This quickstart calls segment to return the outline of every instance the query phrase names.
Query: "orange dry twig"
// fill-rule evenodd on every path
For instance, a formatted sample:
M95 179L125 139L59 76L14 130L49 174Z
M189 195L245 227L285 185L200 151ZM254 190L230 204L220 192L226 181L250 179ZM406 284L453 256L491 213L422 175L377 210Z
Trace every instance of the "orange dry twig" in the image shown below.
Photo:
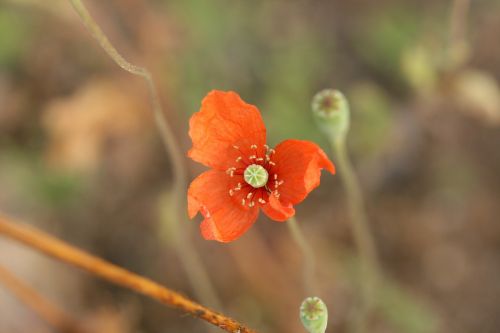
M191 315L202 319L228 332L237 333L256 333L256 331L246 327L233 319L203 306L147 278L140 276L83 251L41 231L29 226L12 222L5 217L0 216L0 233L9 238L15 240L55 258L84 270L111 282L150 297L164 304L178 309Z
M47 300L35 290L26 284L6 269L0 266L0 284L2 284L16 297L30 308L43 320L48 324L56 329L60 332L81 332L76 321L70 317L59 308Z

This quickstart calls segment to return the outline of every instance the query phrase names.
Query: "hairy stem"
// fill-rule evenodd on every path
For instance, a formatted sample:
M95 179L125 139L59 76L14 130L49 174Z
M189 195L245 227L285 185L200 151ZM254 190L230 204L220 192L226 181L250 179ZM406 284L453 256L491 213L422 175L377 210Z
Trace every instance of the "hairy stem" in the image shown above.
M286 223L288 226L294 240L302 251L303 261L303 274L305 290L308 296L317 296L316 270L316 265L314 253L309 243L301 230L295 217L291 217Z
M204 320L228 332L255 333L257 332L246 327L235 320L199 304L149 279L128 271L55 238L35 228L25 225L15 223L4 217L0 216L0 234L10 239L24 244L49 256L76 267L101 278L149 297L163 304L180 310L193 316Z
M175 200L172 211L171 217L168 223L176 224L172 229L176 232L175 243L173 247L177 253L184 268L187 273L190 284L199 298L204 302L218 308L222 307L219 300L201 260L195 251L187 240L187 235L180 221L185 221L184 212L185 205L184 201L178 198L186 198L186 173L183 161L183 155L180 150L173 133L167 121L163 112L157 90L150 72L145 68L134 65L127 61L121 55L110 42L99 26L91 16L81 0L69 0L81 19L83 23L99 44L116 64L126 71L143 78L147 83L156 124L159 130L168 154L171 158L173 166L173 181L172 192L174 195L170 197Z
M337 165L339 170L339 174L344 184L346 192L353 234L356 246L357 247L361 265L360 280L361 304L357 319L354 324L356 332L365 332L367 317L372 306L373 298L379 273L379 268L375 244L370 229L364 205L364 201L361 188L347 153L345 137L339 137L331 142L332 148L337 159Z
M53 328L62 333L70 333L83 332L79 327L77 321L70 317L61 309L49 301L41 295L34 289L27 285L4 267L0 266L0 284L3 284L9 291L34 312L44 321Z

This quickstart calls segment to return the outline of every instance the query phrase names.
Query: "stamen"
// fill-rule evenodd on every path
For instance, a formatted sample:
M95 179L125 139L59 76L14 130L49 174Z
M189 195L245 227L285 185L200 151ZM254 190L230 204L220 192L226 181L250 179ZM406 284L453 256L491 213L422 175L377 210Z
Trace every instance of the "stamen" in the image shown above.
M256 158L256 161L262 161L265 159L261 158Z
M265 147L266 151L269 151L270 147L266 144L264 144L264 149Z
M269 161L269 164L273 166L277 165L272 161Z
M233 148L237 150L239 150L239 146L235 145L233 145Z
M238 163L239 162L243 159L240 155L239 157L236 158L236 162Z
M252 155L248 158L251 159L255 159L258 157L256 155Z
M276 173L274 179L275 179L274 183L274 187L276 188L283 184L284 182L284 180L282 180L278 181L277 178L277 174Z
M250 146L250 149L257 149L257 145L254 144Z
M250 199L252 197L253 193L251 192L250 191L247 195L247 199Z
M232 189L229 190L229 195L232 196L234 195L234 190Z
M266 201L264 199L260 198L259 197L258 202L262 204L266 204Z
M226 173L230 175L230 177L233 177L234 175L235 170L236 172L236 168L234 167L230 167L232 168L228 168L226 171Z
M245 199L242 199L242 202L241 202L244 207L245 204Z
M248 206L250 207L254 207L255 204L254 201L251 201Z

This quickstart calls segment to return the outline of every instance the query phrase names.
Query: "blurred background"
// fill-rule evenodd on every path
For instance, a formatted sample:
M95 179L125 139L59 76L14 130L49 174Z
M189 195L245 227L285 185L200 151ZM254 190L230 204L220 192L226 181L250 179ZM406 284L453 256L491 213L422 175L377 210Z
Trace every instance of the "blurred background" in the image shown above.
M332 87L344 91L351 103L352 125L348 140L350 153L364 191L369 218L386 280L377 297L380 305L370 318L370 332L422 333L441 332L500 332L500 42L500 2L495 0L453 1L409 0L348 1L262 0L148 0L87 0L87 6L115 46L131 62L146 66L154 75L167 117L183 153L189 149L188 120L211 89L233 90L262 111L271 146L287 138L314 140L332 157L327 141L315 127L310 110L311 97L319 90ZM198 300L183 263L165 207L172 178L172 167L154 123L144 81L119 69L88 34L68 1L4 0L0 1L0 210L131 270L154 279ZM202 240L197 227L201 219L180 221L192 248L198 252L221 302L218 309L263 332L304 332L298 319L298 306L305 296L301 279L301 254L285 226L262 217L238 242L223 244ZM208 325L48 258L0 237L0 264L96 332L207 332ZM323 175L321 186L297 207L297 217L318 258L321 296L330 310L329 332L349 332L355 305L357 260L343 188L339 176ZM0 284L0 332L54 332ZM205 168L184 159L190 181Z

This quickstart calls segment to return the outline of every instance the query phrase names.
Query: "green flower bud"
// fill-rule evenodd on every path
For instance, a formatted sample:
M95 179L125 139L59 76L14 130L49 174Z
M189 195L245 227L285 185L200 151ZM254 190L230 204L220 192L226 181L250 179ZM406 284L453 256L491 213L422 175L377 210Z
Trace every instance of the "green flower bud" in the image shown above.
M327 308L325 304L320 298L316 297L307 297L302 303L300 309L300 317L301 321L306 329L310 333L324 333L326 330L328 319L328 313Z
M340 91L331 89L326 89L319 92L313 97L312 104L312 109L315 120L318 126L327 136L333 140L337 140L339 138L345 138L349 129L350 114L347 100Z

